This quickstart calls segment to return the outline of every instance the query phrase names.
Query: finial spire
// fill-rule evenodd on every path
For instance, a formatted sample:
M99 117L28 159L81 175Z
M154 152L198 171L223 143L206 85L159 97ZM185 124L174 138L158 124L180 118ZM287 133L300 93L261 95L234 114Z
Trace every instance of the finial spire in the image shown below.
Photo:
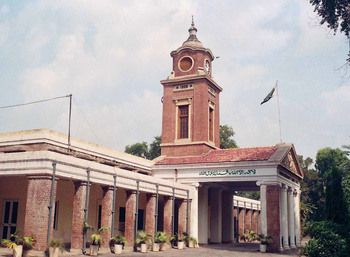
M203 47L202 43L198 40L196 35L197 31L197 30L194 23L194 18L192 14L192 16L191 26L188 31L189 31L189 36L187 40L183 43L183 46L187 45L188 46Z

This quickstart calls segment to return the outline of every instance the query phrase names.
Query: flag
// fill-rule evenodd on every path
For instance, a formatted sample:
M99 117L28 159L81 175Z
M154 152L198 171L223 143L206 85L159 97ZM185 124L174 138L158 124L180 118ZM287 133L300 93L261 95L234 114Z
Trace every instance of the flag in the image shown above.
M261 103L261 105L269 101L272 97L277 95L277 89L278 91L277 85L277 83L275 86L271 91L264 99Z

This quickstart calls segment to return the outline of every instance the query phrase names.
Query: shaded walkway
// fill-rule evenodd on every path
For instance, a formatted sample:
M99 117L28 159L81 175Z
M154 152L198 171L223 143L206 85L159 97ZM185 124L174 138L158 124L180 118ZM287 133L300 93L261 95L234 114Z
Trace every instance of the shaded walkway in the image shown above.
M114 257L118 256L125 257L137 257L135 256L144 257L162 257L160 256L169 257L182 257L186 256L197 257L225 257L229 256L250 257L258 256L265 257L274 257L293 256L297 256L298 249L289 250L283 253L259 253L259 243L240 243L238 244L213 244L201 246L200 248L185 248L184 250L172 249L168 249L164 252L152 252L150 251L146 253L132 252L132 247L127 247L127 248L122 255L116 255L109 252L101 252L100 250L99 256L104 257ZM0 256L12 257L11 252L4 248L0 248ZM84 255L81 254L77 255L66 252L62 255L68 257L78 256L83 257Z

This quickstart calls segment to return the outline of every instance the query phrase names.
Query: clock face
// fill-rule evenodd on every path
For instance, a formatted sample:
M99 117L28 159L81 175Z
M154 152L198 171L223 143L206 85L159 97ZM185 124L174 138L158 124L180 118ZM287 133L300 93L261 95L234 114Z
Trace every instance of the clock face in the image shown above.
M207 73L210 73L210 64L208 60L206 60L205 63L205 69Z

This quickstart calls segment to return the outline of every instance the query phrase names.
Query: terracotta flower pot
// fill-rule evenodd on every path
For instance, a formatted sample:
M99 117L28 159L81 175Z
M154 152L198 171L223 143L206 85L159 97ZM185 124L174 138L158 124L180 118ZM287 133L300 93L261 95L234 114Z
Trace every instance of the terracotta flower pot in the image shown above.
M161 242L160 245L160 251L165 251L166 249L166 243L165 242Z

